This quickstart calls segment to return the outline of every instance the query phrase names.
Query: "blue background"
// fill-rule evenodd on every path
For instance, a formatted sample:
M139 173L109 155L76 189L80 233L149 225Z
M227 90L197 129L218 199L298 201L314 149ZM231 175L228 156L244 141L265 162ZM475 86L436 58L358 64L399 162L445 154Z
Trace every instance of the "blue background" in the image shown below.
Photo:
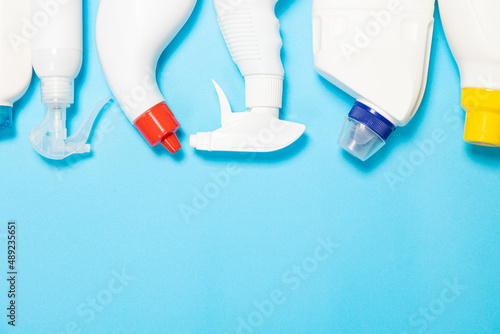
M284 40L283 60L287 73L283 118L307 125L307 135L282 152L256 156L220 153L198 153L188 147L188 134L216 129L220 124L218 100L210 79L215 79L225 91L235 111L244 111L244 85L220 34L211 0L199 2L189 22L161 58L157 76L168 103L182 125L184 150L173 158L162 148L150 149L114 103L101 115L92 136L93 152L90 156L70 158L63 162L51 162L36 155L27 138L30 131L46 114L40 100L39 81L35 78L27 94L16 106L15 129L0 134L1 177L0 188L1 253L5 253L6 220L17 220L19 243L18 322L17 333L72 333L130 333L236 333L243 320L249 327L238 332L247 333L500 333L499 237L500 207L499 150L468 146L462 140L464 112L459 107L460 90L458 72L447 45L437 12L429 85L421 108L410 125L397 131L382 150L366 164L344 154L336 144L337 134L354 100L319 77L313 69L311 38L311 1L280 1L277 8ZM68 114L71 130L76 129L84 115L97 102L110 94L100 67L95 47L94 26L99 1L84 1L86 62L76 84L77 103ZM311 268L311 257L320 244L317 238L330 239L338 245L328 259ZM285 300L260 317L256 305L270 299L279 290ZM199 210L188 218L181 212L207 189L213 198L198 203ZM123 269L129 277L120 292L110 295L108 285ZM212 177L231 168L236 171L222 187L214 189ZM446 281L464 286L450 303ZM310 272L298 281L292 266L304 264ZM7 306L7 282L2 278L0 302ZM101 307L91 318L88 303L95 298ZM11 333L2 314L0 333Z

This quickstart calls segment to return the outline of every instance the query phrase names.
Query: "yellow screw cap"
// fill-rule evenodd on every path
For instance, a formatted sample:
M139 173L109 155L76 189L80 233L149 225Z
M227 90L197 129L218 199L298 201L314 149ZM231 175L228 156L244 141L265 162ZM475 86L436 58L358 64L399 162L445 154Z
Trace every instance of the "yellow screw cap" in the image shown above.
M464 139L465 141L475 145L494 147L500 147L500 90L485 89L477 88L465 88L462 92L462 105L467 113L466 119Z

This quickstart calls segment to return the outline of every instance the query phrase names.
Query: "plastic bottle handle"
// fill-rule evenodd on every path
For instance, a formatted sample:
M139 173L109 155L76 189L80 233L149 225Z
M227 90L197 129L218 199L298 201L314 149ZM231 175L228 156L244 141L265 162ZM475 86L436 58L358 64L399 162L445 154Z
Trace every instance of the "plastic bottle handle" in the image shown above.
M280 34L280 25L274 10L277 0L234 1L230 2L223 0L214 0L215 7L217 12L218 21L225 40L234 61L239 68L243 76L262 75L270 75L283 76L284 72L281 60L280 54L283 43Z

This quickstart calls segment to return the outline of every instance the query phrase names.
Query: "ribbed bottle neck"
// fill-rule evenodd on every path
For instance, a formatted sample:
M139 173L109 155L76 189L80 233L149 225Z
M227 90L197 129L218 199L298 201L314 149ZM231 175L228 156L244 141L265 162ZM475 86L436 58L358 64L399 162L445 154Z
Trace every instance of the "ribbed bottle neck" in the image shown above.
M74 103L74 81L72 78L64 77L46 77L41 79L41 95L42 101L45 105L49 105L58 108L67 108Z
M245 77L246 97L246 107L248 108L263 107L282 109L283 89L283 77L266 75L257 75L253 76L249 76Z

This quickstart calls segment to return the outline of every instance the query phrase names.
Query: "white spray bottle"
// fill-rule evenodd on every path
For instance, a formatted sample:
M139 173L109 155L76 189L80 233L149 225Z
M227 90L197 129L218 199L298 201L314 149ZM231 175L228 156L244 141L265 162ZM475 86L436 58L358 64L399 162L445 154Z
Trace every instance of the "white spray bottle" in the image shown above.
M313 43L315 67L320 75L356 99L355 105L346 119L338 142L346 151L364 161L380 149L395 129L407 125L420 106L426 87L433 31L434 0L313 0Z
M29 138L34 149L44 157L55 160L61 160L73 154L82 154L90 152L90 146L87 142L94 122L99 112L109 100L104 101L88 114L77 132L68 138L66 126L66 111L74 102L74 81L81 69L83 53L83 25L82 0L53 1L49 4L43 0L32 0L33 26L38 28L34 32L32 43L32 51L33 67L41 82L41 98L47 109L46 115L42 122L31 131Z
M269 152L278 150L288 146L297 140L305 132L305 125L279 120L279 111L282 106L284 71L280 56L282 42L279 30L279 24L274 11L277 0L234 1L221 0L214 0L220 27L233 59L245 79L247 112L232 113L228 100L219 86L214 82L220 100L222 127L214 132L202 133L191 136L190 145L198 150L215 151Z
M455 57L460 70L462 87L462 105L467 112L464 140L470 143L483 146L500 147L500 20L498 16L500 12L500 1L496 0L438 0L444 29L451 49Z
M96 36L97 46L102 68L112 92L125 114L151 146L162 145L173 154L181 148L176 132L180 125L170 110L167 106L158 86L156 78L156 68L160 55L188 20L196 4L196 0L101 0L98 13L96 28Z
M31 39L24 27L26 22L31 16L31 0L0 0L0 130L12 127L12 122L13 104L24 95L31 81L32 74L31 49Z

